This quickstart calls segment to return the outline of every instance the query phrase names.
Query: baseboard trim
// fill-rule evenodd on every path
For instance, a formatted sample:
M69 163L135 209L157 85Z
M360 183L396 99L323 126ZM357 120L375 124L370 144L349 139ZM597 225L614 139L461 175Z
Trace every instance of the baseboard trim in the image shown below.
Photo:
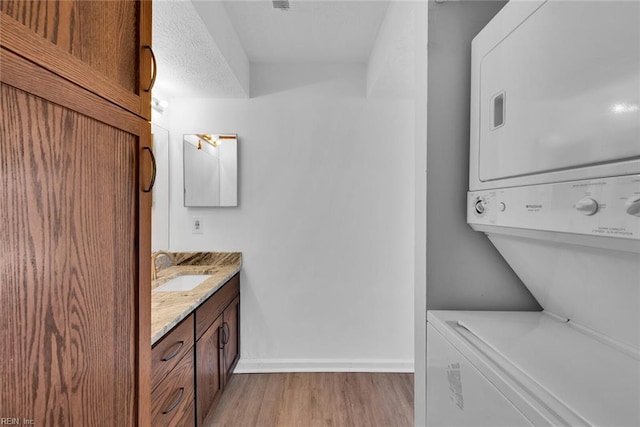
M235 373L267 373L290 372L362 372L395 373L414 373L414 363L412 360L390 359L247 359L241 358L236 366Z

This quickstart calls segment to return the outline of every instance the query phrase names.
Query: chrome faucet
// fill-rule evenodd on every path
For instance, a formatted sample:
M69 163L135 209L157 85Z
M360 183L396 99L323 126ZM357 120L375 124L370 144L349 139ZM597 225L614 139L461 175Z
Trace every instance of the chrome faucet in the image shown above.
M161 255L164 255L168 257L171 261L174 266L175 264L175 260L174 256L170 253L165 251L160 250L152 254L151 259L151 276L152 280L158 279L157 278L156 258Z

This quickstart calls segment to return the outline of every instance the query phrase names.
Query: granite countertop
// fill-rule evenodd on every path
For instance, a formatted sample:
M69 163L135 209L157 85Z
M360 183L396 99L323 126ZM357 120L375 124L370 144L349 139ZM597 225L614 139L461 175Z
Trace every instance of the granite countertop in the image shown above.
M175 265L167 265L168 257L160 255L156 260L157 269L157 279L152 281L151 310L151 341L152 345L161 339L164 335L185 318L240 270L242 265L242 256L240 252L173 252ZM173 278L188 274L209 274L213 276L189 291L161 291L156 292L152 290Z

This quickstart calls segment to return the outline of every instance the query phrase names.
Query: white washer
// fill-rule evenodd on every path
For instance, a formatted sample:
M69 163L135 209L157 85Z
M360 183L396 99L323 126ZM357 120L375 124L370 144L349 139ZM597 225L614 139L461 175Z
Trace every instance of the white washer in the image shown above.
M469 192L468 221L474 229L485 233L544 308L541 312L428 311L427 346L427 418L429 426L640 426L640 217L636 216L634 201L640 198L640 174L618 177ZM577 201L592 196L599 207L595 214L585 215Z
M544 309L540 312L429 311L427 331L427 425L432 426L640 426L640 1L579 2L550 0L546 1L510 1L474 40L472 47L472 95L470 169L467 221L473 229L485 233Z
M484 312L430 311L428 318L427 338L428 358L427 382L428 392L427 418L429 426L620 426L631 427L640 425L640 363L634 355L613 346L567 321L545 312Z

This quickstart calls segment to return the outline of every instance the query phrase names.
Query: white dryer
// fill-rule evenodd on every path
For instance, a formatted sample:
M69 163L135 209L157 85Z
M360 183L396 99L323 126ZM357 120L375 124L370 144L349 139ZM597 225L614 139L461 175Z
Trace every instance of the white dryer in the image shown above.
M483 231L542 306L543 312L428 311L427 334L427 425L432 426L640 426L640 1L584 1L549 0L545 1L510 1L473 41L470 182L466 220L474 230Z

